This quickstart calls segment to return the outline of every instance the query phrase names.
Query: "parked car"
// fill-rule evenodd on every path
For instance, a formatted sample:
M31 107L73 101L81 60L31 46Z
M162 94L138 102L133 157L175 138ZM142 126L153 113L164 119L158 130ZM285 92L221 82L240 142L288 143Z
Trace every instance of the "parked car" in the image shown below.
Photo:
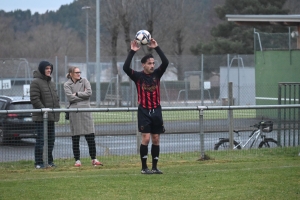
M23 138L36 138L35 125L32 119L32 113L6 113L4 114L0 114L0 143L6 143L12 140L19 140ZM29 97L11 97L0 95L0 110L13 110L34 109L31 103Z

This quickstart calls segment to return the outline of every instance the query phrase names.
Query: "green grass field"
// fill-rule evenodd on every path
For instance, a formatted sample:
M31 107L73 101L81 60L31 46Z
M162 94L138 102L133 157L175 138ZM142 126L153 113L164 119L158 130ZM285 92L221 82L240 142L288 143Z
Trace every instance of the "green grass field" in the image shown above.
M95 124L108 123L124 123L129 122L136 121L137 116L136 112L127 112L123 111L125 112L94 112L92 113ZM195 120L199 120L199 111L194 110L196 111L163 111L163 117L164 121L174 121L178 120L182 121ZM204 119L227 119L228 117L228 111L226 110L210 110L204 112ZM248 109L246 110L236 110L232 113L234 113L234 118L252 118L256 117L256 110L254 109ZM59 124L65 124L65 117L64 119L65 114L61 112Z
M161 154L159 166L164 173L163 175L140 175L140 164L138 156L127 156L113 157L107 156L100 158L105 165L101 167L91 167L89 160L83 160L83 166L79 168L73 167L73 160L57 161L58 167L54 169L46 169L38 170L33 168L32 161L24 161L0 164L0 199L106 199L161 199L165 200L172 199L270 199L289 199L293 200L300 199L300 164L299 147L293 148L281 148L240 151L207 152L208 160L201 161L197 160L197 152L178 154Z

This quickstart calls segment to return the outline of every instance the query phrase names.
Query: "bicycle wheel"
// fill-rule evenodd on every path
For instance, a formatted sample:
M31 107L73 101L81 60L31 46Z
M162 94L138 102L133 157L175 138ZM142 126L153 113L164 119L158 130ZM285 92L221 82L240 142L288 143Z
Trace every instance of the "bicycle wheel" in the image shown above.
M221 140L217 143L215 144L214 149L215 150L220 150L218 149L223 150L229 150L230 145L229 140L230 139L223 139ZM238 143L239 142L233 141L234 145L234 146L238 146L236 148L240 150L241 148L240 144L239 146Z
M260 148L271 148L278 147L277 141L272 138L265 138L264 141L260 142L259 146L257 147Z

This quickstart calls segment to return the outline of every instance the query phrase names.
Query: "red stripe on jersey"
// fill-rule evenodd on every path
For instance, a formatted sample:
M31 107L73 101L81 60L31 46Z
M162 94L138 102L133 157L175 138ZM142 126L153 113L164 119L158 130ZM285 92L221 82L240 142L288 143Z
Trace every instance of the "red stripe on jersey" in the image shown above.
M157 93L156 102L155 100L156 103L155 108L159 106L157 105L160 105L160 81L157 82L156 95Z
M140 94L141 86L139 81L135 83L137 84L136 85L138 97L138 104L140 104L140 98L141 100Z
M151 99L152 93L151 94L148 90L146 93L145 91L147 99L146 102L147 104L144 105L149 109L151 109L152 105L152 103Z
M141 98L141 103L143 107L147 107L144 105L146 105L147 97L147 95L142 86L141 88L140 94Z

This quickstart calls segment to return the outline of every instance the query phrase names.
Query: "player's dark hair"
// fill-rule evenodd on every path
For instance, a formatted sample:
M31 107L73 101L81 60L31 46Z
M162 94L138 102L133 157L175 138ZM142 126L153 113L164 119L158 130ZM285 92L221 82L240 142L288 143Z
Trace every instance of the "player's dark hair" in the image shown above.
M146 63L149 58L154 58L152 54L148 54L146 55L141 59L141 63L144 63L142 64Z

